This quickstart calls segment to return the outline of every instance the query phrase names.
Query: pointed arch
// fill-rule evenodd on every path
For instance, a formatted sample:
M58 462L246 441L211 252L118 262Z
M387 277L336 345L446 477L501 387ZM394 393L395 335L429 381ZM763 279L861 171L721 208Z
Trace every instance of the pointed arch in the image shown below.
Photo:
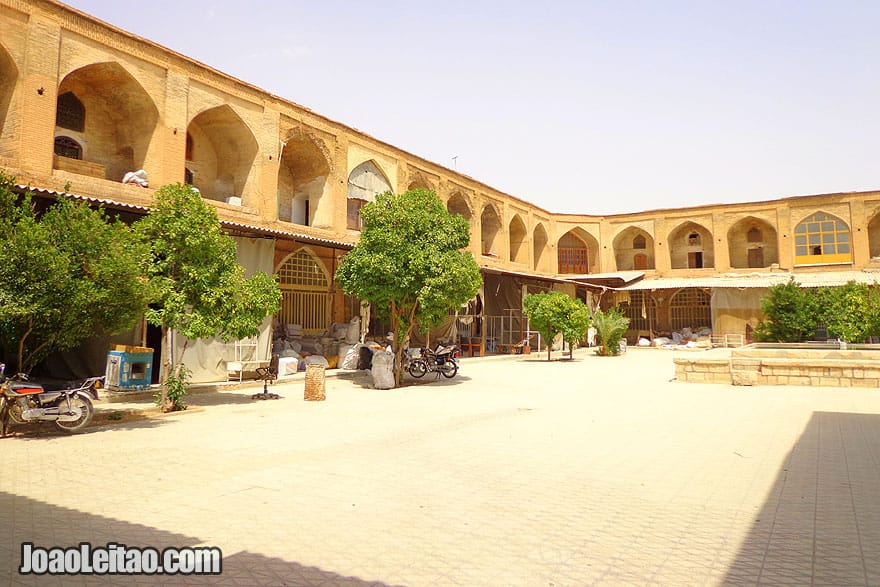
M670 265L672 269L681 269L710 268L714 267L714 253L712 233L705 227L693 221L685 221L669 233L667 240L670 257Z
M730 266L734 268L763 268L779 262L777 238L777 233L774 227L768 222L752 216L747 216L734 223L728 231L727 237Z
M362 206L375 200L376 195L392 191L390 183L387 177L375 161L369 160L358 165L350 173L348 179L347 204L347 228L354 230L361 230L363 225L359 212Z
M650 333L658 329L657 314L657 310L658 304L648 290L634 290L629 292L629 300L620 304L621 309L626 317L630 319L628 330L637 334L641 331Z
M669 306L671 330L678 331L684 328L690 328L694 331L704 327L712 328L711 307L711 298L708 292L702 289L689 287L677 290L670 299Z
M547 267L546 259L548 258L546 252L549 239L547 231L542 223L538 223L533 230L533 267L535 271L551 272L552 268Z
M497 237L502 228L501 217L493 203L490 203L485 205L481 213L480 219L481 229L481 251L483 255L498 257L497 246Z
M581 227L575 227L564 234L557 242L558 274L585 274L599 272L598 261L598 241L589 233Z
M67 74L59 85L56 106L55 136L67 136L81 145L84 164L72 164L64 153L56 153L55 167L91 176L120 181L127 172L145 168L159 120L159 112L153 100L136 78L117 62L103 62L84 66Z
M526 245L527 237L527 232L525 224L518 214L515 213L508 226L509 252L509 261L524 264L528 262L528 250Z
M193 174L192 185L200 190L204 198L241 204L246 198L249 185L255 181L255 161L258 150L258 144L250 128L230 105L223 104L200 112L189 124L187 131L192 137L192 152L194 160L187 163L187 169Z
M407 186L407 190L422 189L437 192L435 187L420 171L415 171L410 174Z
M281 152L278 173L277 204L279 220L304 225L314 225L316 217L320 218L323 212L322 207L328 179L331 171L331 162L327 148L321 140L300 128L295 128L289 132L281 143Z
M473 215L469 198L465 195L458 191L455 191L449 198L446 206L449 213L453 215L457 214L460 215L470 222Z
M838 217L824 212L818 211L797 224L794 231L795 239L795 265L811 265L837 263L852 263L852 246L851 231L849 225Z
M290 324L300 325L303 331L309 333L324 332L331 321L331 298L332 278L326 266L310 248L303 247L291 253L280 262L276 270L279 285L282 295L281 309L276 316L276 322L283 325Z
M18 68L7 49L0 42L0 156L12 155L14 146L13 132L17 125L13 123L15 112L11 107L19 76Z
M872 261L880 260L880 212L878 212L869 220L867 231L868 229L869 254Z
M655 268L654 247L654 239L647 231L636 226L629 226L619 232L613 241L616 265L617 271L638 270L651 270Z

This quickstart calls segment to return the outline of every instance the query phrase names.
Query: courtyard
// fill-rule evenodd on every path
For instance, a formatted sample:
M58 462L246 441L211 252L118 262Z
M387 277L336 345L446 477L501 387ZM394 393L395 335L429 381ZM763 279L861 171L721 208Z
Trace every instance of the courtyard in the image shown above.
M349 373L327 379L325 402L304 402L302 380L274 385L284 400L251 401L256 387L190 395L191 410L179 414L117 422L106 419L119 405L100 404L95 427L75 437L49 431L0 440L0 582L7 584L99 584L122 581L146 584L314 585L357 587L368 585L880 585L880 390L682 383L674 380L673 351L633 349L618 358L599 358L582 349L573 360L547 363L544 355L464 360L458 377L387 391L368 389L365 375ZM117 544L158 547L217 546L223 551L223 575L207 577L19 577L22 541L46 547Z

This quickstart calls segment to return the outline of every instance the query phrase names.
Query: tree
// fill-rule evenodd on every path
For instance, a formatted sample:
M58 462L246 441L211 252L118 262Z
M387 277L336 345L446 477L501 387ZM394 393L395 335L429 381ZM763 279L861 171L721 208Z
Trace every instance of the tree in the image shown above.
M599 348L597 352L602 356L612 356L620 354L620 342L628 328L630 320L617 308L610 308L605 311L597 310L593 316L593 326L596 331L597 344Z
M771 286L767 295L761 300L761 306L766 319L759 322L755 330L756 339L760 341L777 342L799 342L809 339L815 333L819 320L819 308L816 295L812 292L803 288L792 278L788 283Z
M864 343L869 336L877 335L880 322L880 291L867 285L851 281L842 286L819 288L815 293L819 314L819 321L825 325L830 335L847 342Z
M450 215L434 192L416 188L401 194L384 193L360 210L364 224L359 244L345 256L335 275L345 293L369 302L379 316L390 318L393 335L392 347L395 353L395 383L400 386L402 355L409 337L418 329L424 331L438 324L453 309L475 296L481 284L480 270L471 254L462 250L468 246L470 235L469 225L463 217Z
M549 292L526 295L523 301L523 312L529 319L529 326L536 329L548 343L548 361L550 360L552 342L559 333L563 334L563 343L568 343L570 351L569 357L573 357L573 346L579 341L584 339L591 320L589 308L579 300L561 292Z
M173 357L168 331L172 329L190 339L220 336L225 342L256 335L263 320L280 309L281 294L274 277L260 272L246 279L243 267L237 263L235 241L223 232L215 209L204 202L199 194L189 186L178 184L165 186L156 192L156 202L149 214L135 225L140 237L150 246L151 258L148 289L150 305L145 314L148 323L161 327L165 360L161 369L162 389L158 402L165 411L183 408L178 398L169 399L167 383L170 377L173 389L186 389L187 369L182 365L183 347L178 358Z
M130 329L140 317L146 304L145 284L148 249L139 243L128 226L119 221L110 221L103 210L92 210L84 203L61 199L50 206L42 215L38 215L29 193L21 197L12 191L12 178L0 175L0 318L0 358L15 358L18 371L27 372L52 352L72 348L96 334L114 334Z

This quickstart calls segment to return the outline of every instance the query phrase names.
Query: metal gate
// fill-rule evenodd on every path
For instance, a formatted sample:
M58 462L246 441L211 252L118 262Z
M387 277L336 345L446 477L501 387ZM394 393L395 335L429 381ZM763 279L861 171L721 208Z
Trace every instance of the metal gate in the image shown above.
M286 258L277 271L282 298L281 308L275 319L281 324L300 324L304 332L317 333L325 331L331 322L330 283L329 275L321 262L306 249L301 249Z

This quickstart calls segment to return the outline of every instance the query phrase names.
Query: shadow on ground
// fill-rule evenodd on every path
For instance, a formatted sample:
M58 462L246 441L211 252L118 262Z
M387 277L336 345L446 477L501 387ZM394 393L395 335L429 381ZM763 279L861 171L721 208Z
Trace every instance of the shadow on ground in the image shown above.
M94 547L112 543L129 547L153 547L159 550L170 547L203 546L217 546L224 552L221 575L183 576L154 576L151 584L224 585L294 585L298 586L329 585L345 587L387 587L386 583L345 576L318 568L246 551L231 553L224 550L223 544L209 545L197 537L83 512L0 491L0 527L9 530L0 534L0 583L11 584L21 581L37 579L33 576L20 576L17 571L21 568L22 542L32 542L35 547L76 546L86 541ZM124 576L58 576L40 576L39 584L119 584L124 581ZM22 517L34 521L34 525L21 523Z
M880 415L815 412L786 459L764 504L725 577L724 585L880 585Z

